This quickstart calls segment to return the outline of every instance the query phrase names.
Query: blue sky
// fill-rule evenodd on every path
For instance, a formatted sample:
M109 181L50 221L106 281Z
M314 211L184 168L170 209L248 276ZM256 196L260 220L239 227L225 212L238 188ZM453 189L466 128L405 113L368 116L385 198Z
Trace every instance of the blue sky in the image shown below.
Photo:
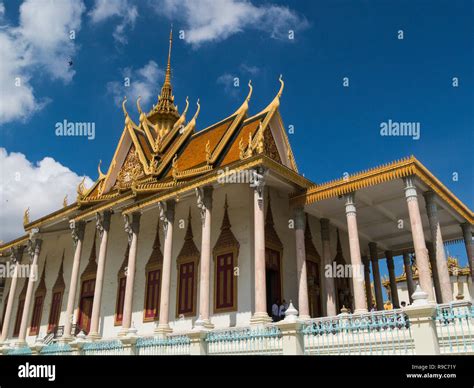
M172 61L174 95L181 110L188 95L193 113L197 97L202 103L197 128L202 129L232 113L247 94L247 81L252 78L254 92L250 105L251 113L256 113L272 99L278 89L278 76L282 73L286 84L282 99L281 112L286 126L293 125L296 132L289 137L301 172L317 183L413 154L470 207L474 207L473 153L474 101L474 2L469 0L446 1L442 0L394 1L378 0L259 1L221 0L150 1L37 1L25 0L0 2L0 50L12 52L2 65L1 81L4 85L20 74L28 93L12 98L17 89L2 88L0 103L10 99L9 114L0 114L0 146L5 148L3 158L10 158L12 152L24 154L24 159L10 160L11 166L24 165L34 177L43 172L37 163L49 157L48 162L69 176L70 184L63 189L73 194L79 174L96 179L98 159L103 159L103 171L107 168L123 128L123 114L117 99L125 94L130 97L139 92L150 96L141 106L147 111L155 101L161 85L168 47L168 36L171 22L175 33ZM388 120L420 123L422 138L380 137L380 123ZM55 122L65 121L95 122L96 138L55 136ZM9 194L21 213L14 215L20 223L24 207L31 206L33 218L48 210L46 205L27 203L31 196L3 188L3 203ZM11 184L11 172L2 167L3 186ZM129 99L128 110L138 123L134 99ZM225 82L230 76L240 78L240 88ZM43 189L40 178L33 200L37 201ZM122 87L125 75L131 76L131 88ZM3 227L2 236L10 236L11 229ZM349 87L343 87L343 77L349 77ZM459 87L453 87L453 77L458 77ZM184 31L186 39L179 39L179 31ZM69 39L70 30L75 32L75 40ZM288 30L294 31L294 39L289 39ZM458 173L458 181L452 180L453 172ZM46 182L54 182L54 177L46 177ZM398 39L400 29L404 36Z

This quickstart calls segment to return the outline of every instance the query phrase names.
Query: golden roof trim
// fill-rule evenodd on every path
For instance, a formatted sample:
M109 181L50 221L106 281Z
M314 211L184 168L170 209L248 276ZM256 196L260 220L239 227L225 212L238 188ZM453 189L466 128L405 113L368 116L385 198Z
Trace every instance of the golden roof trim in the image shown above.
M474 213L464 204L448 189L423 165L413 156L405 158L353 174L346 178L341 178L321 184L316 185L308 190L305 194L296 195L291 200L292 205L299 205L310 204L320 200L326 199L339 196L381 183L413 175L417 176L424 183L434 191L446 202L470 223L474 224Z

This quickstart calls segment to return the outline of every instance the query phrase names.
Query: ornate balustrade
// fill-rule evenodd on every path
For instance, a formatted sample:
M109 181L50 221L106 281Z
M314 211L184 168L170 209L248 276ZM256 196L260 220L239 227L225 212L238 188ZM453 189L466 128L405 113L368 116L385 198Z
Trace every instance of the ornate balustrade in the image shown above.
M87 355L124 355L124 347L121 341L117 339L111 340L103 340L91 342L86 342L82 348L82 354Z
M40 355L74 355L78 353L68 344L66 343L54 342L45 346L39 351Z
M282 354L283 350L282 341L282 334L279 327L272 325L267 326L249 327L220 330L214 330L209 332L205 340L208 344L208 354L236 354L234 355L243 354Z
M390 354L414 354L413 340L411 336L409 320L401 310L391 310L356 315L344 314L334 317L312 319L304 323L300 333L304 336L304 344L305 354L324 354L335 355L356 354L361 355Z
M170 335L165 338L155 337L139 337L135 345L137 354L142 355L186 355L190 354L190 348L191 340L185 335Z
M439 342L440 352L442 354L458 353L459 354L474 354L474 306L469 302L456 302L458 303L442 304L437 306L436 325Z

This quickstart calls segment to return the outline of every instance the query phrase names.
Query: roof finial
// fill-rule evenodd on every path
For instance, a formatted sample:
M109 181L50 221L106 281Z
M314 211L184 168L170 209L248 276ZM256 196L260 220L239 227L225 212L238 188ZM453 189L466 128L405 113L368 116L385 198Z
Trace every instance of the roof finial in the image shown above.
M170 63L171 59L172 41L172 25L170 29L169 45L169 49L167 66L165 78L165 84L170 84L171 74L171 68Z

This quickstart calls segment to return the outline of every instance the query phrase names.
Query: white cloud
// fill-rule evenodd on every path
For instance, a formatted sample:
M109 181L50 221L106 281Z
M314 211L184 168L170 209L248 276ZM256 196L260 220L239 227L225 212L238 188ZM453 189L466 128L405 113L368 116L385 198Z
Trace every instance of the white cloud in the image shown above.
M85 8L82 1L72 0L54 0L44 1L26 0L20 5L18 26L3 25L0 31L0 82L2 89L0 96L0 124L19 119L24 120L29 118L35 112L43 108L49 99L36 97L32 85L28 82L40 71L51 79L58 79L66 83L70 82L75 73L73 69L68 66L68 59L74 55L76 51L74 41L70 39L70 31L74 30L77 34L81 25L81 16Z
M0 148L0 164L1 168L0 179L0 199L1 203L0 218L0 240L7 241L23 235L23 215L26 208L30 206L30 219L33 220L50 213L61 208L64 197L67 193L70 204L74 201L77 195L76 190L78 185L83 178L49 156L36 163L32 163L21 153L8 153L5 148ZM90 188L93 182L86 176L85 186Z
M240 79L234 75L233 75L229 73L225 73L221 75L216 80L217 84L222 85L226 94L234 98L238 97L239 93L240 85Z
M107 84L107 91L113 96L115 104L119 107L122 102L124 97L126 95L129 103L128 107L130 110L134 110L136 98L141 95L141 105L143 110L147 110L146 107L158 89L157 85L164 77L164 72L154 61L150 60L146 65L136 71L132 68L126 68L122 70L122 75L124 79L120 81L112 81ZM125 78L130 79L130 86L125 86Z
M296 31L306 28L308 24L307 20L286 6L267 4L257 6L246 0L158 0L154 7L157 13L184 23L185 40L194 46L207 42L220 41L224 40L230 36L248 29L260 30L269 33L272 38L279 39L287 38L290 30Z
M91 10L89 14L93 23L101 23L111 18L115 17L120 19L120 23L116 25L113 34L115 40L123 44L127 43L126 30L127 27L134 28L135 22L138 15L137 7L130 4L128 0L95 0L94 8Z

